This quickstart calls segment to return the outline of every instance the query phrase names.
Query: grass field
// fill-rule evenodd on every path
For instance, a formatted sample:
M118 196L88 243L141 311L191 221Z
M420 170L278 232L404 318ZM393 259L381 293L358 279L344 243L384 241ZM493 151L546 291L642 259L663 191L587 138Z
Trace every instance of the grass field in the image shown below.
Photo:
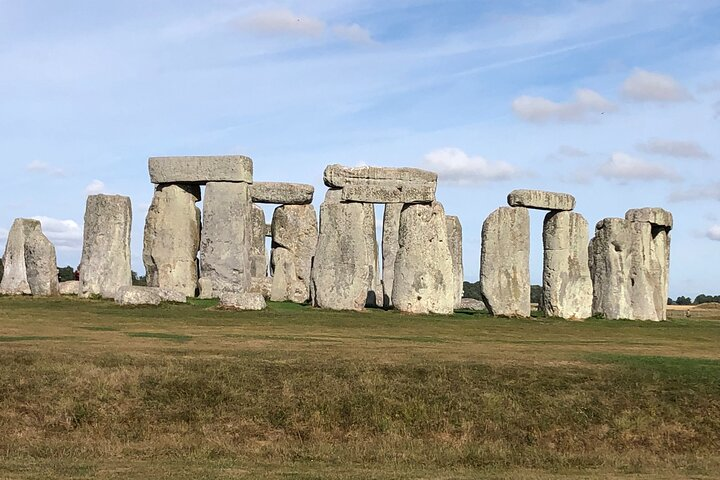
M288 304L273 304L264 312L228 312L211 309L212 302L129 309L98 300L11 298L0 298L0 478L218 479L253 478L290 479L653 478L717 478L720 471L720 309L661 323L595 320L573 322L551 319L512 320L460 312L452 317L413 317L391 312L329 312Z

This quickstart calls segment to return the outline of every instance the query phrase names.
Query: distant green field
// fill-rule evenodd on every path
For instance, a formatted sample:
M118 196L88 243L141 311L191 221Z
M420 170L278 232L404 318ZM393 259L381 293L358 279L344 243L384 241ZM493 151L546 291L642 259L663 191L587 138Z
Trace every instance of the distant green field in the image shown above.
M539 318L519 320L462 312L450 317L419 317L384 311L330 312L289 304L272 304L264 312L229 312L212 309L214 302L129 308L98 300L13 298L0 296L0 478L217 479L287 479L664 478L717 478L720 467L720 309L702 319L684 318L661 323L596 320L576 322Z

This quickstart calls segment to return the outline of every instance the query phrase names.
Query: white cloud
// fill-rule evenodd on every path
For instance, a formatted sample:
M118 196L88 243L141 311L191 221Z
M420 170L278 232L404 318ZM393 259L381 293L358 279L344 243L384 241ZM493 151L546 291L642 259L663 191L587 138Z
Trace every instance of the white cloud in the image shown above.
M521 176L522 172L516 167L506 162L491 162L480 156L470 156L460 149L449 147L432 151L425 156L423 163L425 167L438 173L439 180L450 183L461 185L481 184L488 181L507 180Z
M48 163L35 160L26 165L26 170L34 173L45 174L57 177L65 177L65 172L61 168L57 168L52 166Z
M673 78L667 75L647 71L642 69L636 68L630 76L624 81L621 91L626 98L636 101L659 102L677 102L690 100L693 98L688 91Z
M555 121L560 122L581 122L589 120L590 113L598 116L616 109L615 105L593 90L587 89L580 89L575 92L574 100L564 103L555 102L542 97L535 97L524 95L515 99L512 104L513 111L521 118L530 122L542 123Z
M100 180L94 179L85 187L86 194L91 195L99 194L105 192L105 183Z
M679 202L683 201L706 200L711 200L720 201L720 182L716 182L705 185L696 186L686 189L676 191L670 194L669 199L670 201Z
M631 156L621 152L617 152L612 154L610 159L599 167L598 174L603 177L610 180L616 180L622 182L637 180L645 181L662 180L676 181L680 179L678 175L671 169L640 159Z
M324 22L320 19L308 16L298 15L287 9L271 9L257 12L241 19L237 25L242 29L246 29L256 33L270 35L288 35L304 37L319 37L325 32L326 26Z
M709 239L715 241L720 241L720 225L713 225L706 231L705 236Z
M43 216L36 216L32 218L41 222L42 231L55 246L58 250L73 251L77 251L82 249L83 237L83 228L76 222L72 220L64 220Z
M587 157L589 154L583 150L578 148L566 145L563 145L558 148L557 154L562 156L574 158L578 158Z
M371 44L375 43L369 31L357 24L352 24L350 25L335 25L332 29L333 33L338 37L350 42L360 44Z
M681 141L662 139L652 139L645 143L637 145L637 149L646 153L661 155L680 158L707 159L711 158L711 155L697 143L689 141Z

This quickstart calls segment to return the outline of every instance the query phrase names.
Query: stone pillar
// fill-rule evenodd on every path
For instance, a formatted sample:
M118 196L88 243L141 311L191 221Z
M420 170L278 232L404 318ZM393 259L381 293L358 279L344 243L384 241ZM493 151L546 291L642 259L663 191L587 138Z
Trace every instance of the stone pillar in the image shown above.
M266 229L265 216L264 210L257 205L252 204L252 226L250 248L250 266L252 278L263 278L267 276L268 271L268 267L265 238Z
M395 263L398 247L398 239L400 218L400 214L402 210L403 204L394 203L385 205L383 223L382 252L382 273L383 295L383 308L389 308L393 306L391 301L394 275Z
M8 235L6 246L3 258L3 276L0 285L0 294L9 295L15 295L32 294L28 282L25 261L25 245L26 237L35 222L39 224L38 220L24 219L19 218L14 220Z
M464 281L463 256L462 245L462 227L458 216L446 216L448 243L450 249L453 265L453 273L455 297L455 308L460 308L463 295Z
M377 240L377 231L374 205L370 203L360 203L363 207L363 220L364 236L371 253L371 259L370 263L371 273L371 286L368 292L366 304L367 307L378 307L382 308L384 306L383 295L382 276L379 261L379 250Z
M185 297L195 297L198 277L198 268L197 257L199 248L201 227L198 208L194 204L200 200L200 189L199 185L181 184L161 184L156 187L155 193L146 218L144 237L143 260L146 270L147 286L182 293Z
M0 282L0 293L10 295L32 294L38 296L59 295L57 265L55 247L42 232L40 221L32 219L16 219L13 224L9 233L4 258L4 270L2 282Z
M373 265L374 259L372 246L368 240L365 226L367 209L362 203L340 203L341 190L328 190L325 200L320 208L320 226L317 247L311 274L312 284L313 304L318 307L336 310L362 310L368 299L368 293L373 287Z
M131 200L127 197L114 195L91 195L87 200L84 222L84 239L80 270L80 296L87 297L99 295L105 298L114 298L119 287L131 286L131 265L130 238L132 218Z
M270 296L272 301L291 301L297 303L304 303L310 299L310 287L312 262L318 240L318 229L316 212L312 205L285 205L277 208L274 213L272 221L272 248L271 263L273 272L272 287Z
M419 313L452 314L456 303L455 282L453 276L453 263L448 242L447 223L442 205L438 201L428 205L419 204L405 205L401 211L398 235L399 246L395 263L392 299L393 306L400 311L411 313Z
M248 183L217 182L207 182L203 207L203 227L201 236L200 259L201 277L209 279L212 283L213 295L218 296L224 293L240 293L247 292L251 282L249 253L251 238L252 213Z
M481 290L486 306L492 315L514 317L530 317L529 238L529 211L523 207L500 207L489 215L482 226L482 238L480 276Z
M592 315L593 290L588 261L588 250L587 246L589 241L588 224L581 214L565 211L551 211L545 217L543 229L544 260L543 277L543 308L546 316L570 319L585 319Z

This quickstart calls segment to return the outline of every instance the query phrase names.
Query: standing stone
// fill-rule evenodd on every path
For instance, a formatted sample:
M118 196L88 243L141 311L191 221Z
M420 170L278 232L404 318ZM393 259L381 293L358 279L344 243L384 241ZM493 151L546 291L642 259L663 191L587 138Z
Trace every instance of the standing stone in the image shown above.
M481 266L480 277L481 289L484 302L491 314L498 316L519 317L530 317L529 240L529 214L527 208L513 207L500 207L489 215L482 228Z
M382 270L383 296L383 308L389 308L393 306L391 300L392 294L395 264L398 248L398 239L400 218L400 214L404 204L386 204L384 210L383 227L382 250Z
M318 241L318 229L316 212L312 205L286 205L278 207L274 212L272 223L272 257L271 261L273 273L270 297L272 301L291 301L297 303L304 303L310 299L310 288L312 261Z
M362 310L368 299L368 292L373 288L373 266L375 259L368 241L365 226L365 215L367 210L362 203L340 203L341 192L337 190L329 190L320 209L320 228L316 252L312 267L311 284L313 303L317 307L336 310Z
M204 223L201 236L200 263L201 275L212 281L213 295L217 296L227 292L237 293L246 292L251 282L249 257L252 221L252 213L248 183L209 182L206 187L203 205L203 217Z
M462 227L458 216L446 216L448 243L450 249L453 266L453 276L455 296L455 308L460 308L463 296L464 278L462 242Z
M32 295L41 296L53 296L59 294L58 275L56 252L54 245L49 240L42 232L40 222L32 224L26 233L24 249L24 257L27 275L27 279Z
M592 315L593 290L588 261L588 250L587 246L589 241L588 224L581 214L563 211L552 211L545 216L543 231L544 258L543 279L543 308L546 316L570 319L585 319Z
M132 218L131 199L122 195L90 195L87 200L84 222L84 238L80 269L80 296L87 297L99 295L105 298L114 298L119 288L131 285L131 267L130 238Z
M250 249L250 266L252 278L264 278L267 274L267 261L265 235L266 231L265 214L262 208L253 204L252 207L252 223Z
M200 189L198 185L182 184L157 185L146 219L144 237L143 261L146 271L147 285L180 292L187 297L195 296L197 284L197 257L200 240L200 221L195 203L200 200Z
M442 205L438 201L428 205L415 204L404 206L401 212L398 236L399 246L395 262L395 267L392 296L393 307L403 312L425 314L431 313L440 314L452 314L456 303L456 296L452 257L448 243L447 223Z
M0 294L9 295L15 295L32 294L28 283L26 266L25 261L25 242L28 234L35 224L39 225L38 220L24 219L19 218L14 220L13 224L8 234L6 246L3 258L3 264L4 270L2 280L0 283Z
M367 296L366 307L378 307L382 308L384 306L383 297L382 275L380 269L377 236L375 209L374 205L370 203L362 203L363 209L363 220L364 236L367 246L371 253L371 260L370 264L371 270L371 285Z

